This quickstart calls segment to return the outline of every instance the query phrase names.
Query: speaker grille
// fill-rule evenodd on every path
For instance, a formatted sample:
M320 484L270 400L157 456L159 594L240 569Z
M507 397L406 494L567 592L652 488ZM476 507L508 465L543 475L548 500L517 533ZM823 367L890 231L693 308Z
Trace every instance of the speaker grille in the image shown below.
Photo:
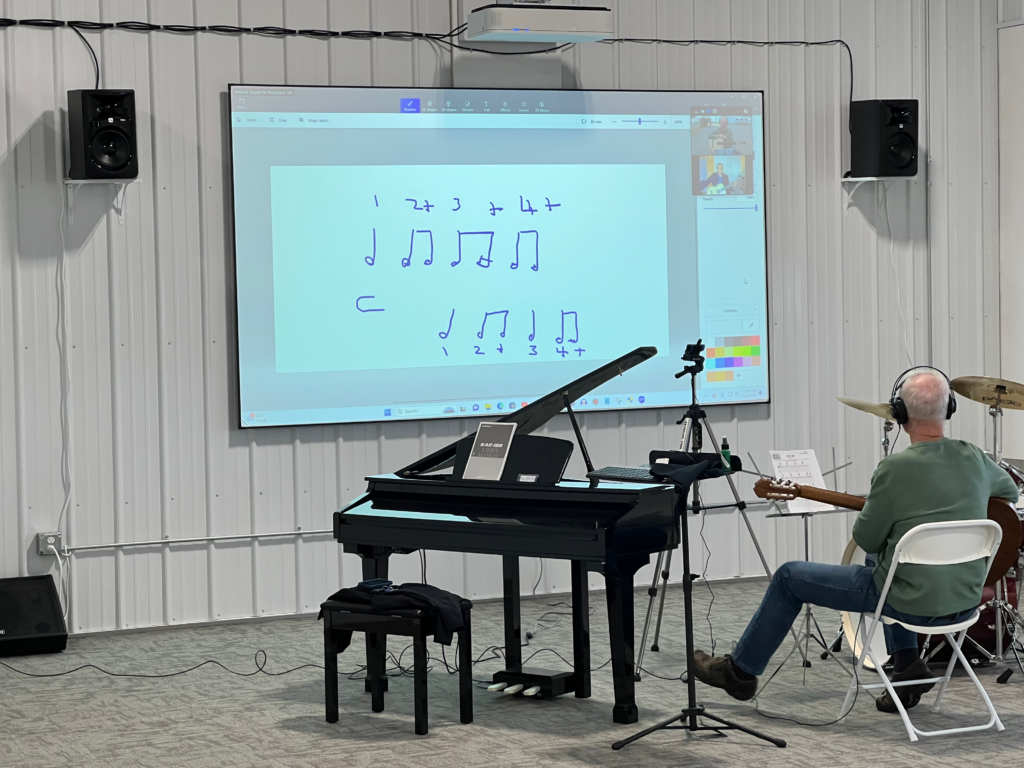
M912 138L907 133L896 133L889 137L886 142L885 149L886 155L889 161L895 168L902 169L907 167L914 161L916 154L916 144Z
M127 166L131 160L131 144L124 132L116 128L103 128L94 136L90 146L92 158L96 163L106 171L117 171Z

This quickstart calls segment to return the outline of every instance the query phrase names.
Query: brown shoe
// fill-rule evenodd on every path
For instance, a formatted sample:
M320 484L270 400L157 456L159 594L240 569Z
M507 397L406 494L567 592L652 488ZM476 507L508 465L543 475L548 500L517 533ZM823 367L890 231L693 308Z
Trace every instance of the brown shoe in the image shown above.
M895 688L900 701L907 710L916 706L920 701L922 695L934 687L934 682L915 686L906 686ZM894 674L891 679L896 682L934 677L924 660L916 659L912 664L900 673ZM882 712L891 713L898 713L898 710L887 689L876 701L876 709Z
M755 695L757 688L757 677L745 680L739 678L730 656L713 657L698 649L694 654L695 664L694 675L701 681L707 685L725 690L732 697L742 701L750 700Z

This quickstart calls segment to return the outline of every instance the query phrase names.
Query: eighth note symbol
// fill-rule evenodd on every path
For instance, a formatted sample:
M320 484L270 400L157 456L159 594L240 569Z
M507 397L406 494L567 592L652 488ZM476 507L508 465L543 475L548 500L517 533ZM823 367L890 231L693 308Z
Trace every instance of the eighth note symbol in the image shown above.
M578 342L579 333L578 328L578 317L576 311L563 311L561 313L561 326L562 332L556 339L556 344L562 344L564 339L566 339L566 316L571 314L574 330L574 336L567 339L568 343L573 344Z
M477 334L478 338L483 339L488 318L492 316L499 315L503 315L503 325L499 337L504 338L506 334L507 324L507 320L509 312L508 310L500 310L502 311L489 312L485 312L484 320L482 324L481 329Z
M528 235L532 234L534 237L534 264L530 266L532 271L539 271L539 232L536 230L524 230L517 233L515 261L509 267L514 270L518 269L520 260L520 245L523 235ZM528 248L528 246L523 247Z

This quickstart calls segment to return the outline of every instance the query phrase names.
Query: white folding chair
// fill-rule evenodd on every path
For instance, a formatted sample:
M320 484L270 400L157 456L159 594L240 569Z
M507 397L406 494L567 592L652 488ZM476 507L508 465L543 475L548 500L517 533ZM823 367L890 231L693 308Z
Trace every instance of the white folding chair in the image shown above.
M990 699L961 650L968 628L978 621L980 613L977 609L968 619L954 624L921 626L911 624L881 615L897 567L902 564L933 565L951 565L986 558L986 578L1002 537L1001 527L991 520L974 520L930 523L917 526L906 533L898 543L893 554L892 563L873 618L865 614L857 632L862 633L861 650L856 659L855 672L841 712L841 717L851 709L858 690L885 688L898 708L911 742L917 742L919 736L934 736L989 729L994 725L998 731L1005 730ZM922 731L914 726L896 692L897 687L941 682L932 710L937 713L958 658L981 695L990 716L988 722L982 725L927 731ZM953 653L943 676L893 683L884 673L881 662L873 652L871 641L880 623L899 624L913 632L926 635L943 634ZM866 659L871 661L882 682L873 684L860 684L860 675L864 673Z

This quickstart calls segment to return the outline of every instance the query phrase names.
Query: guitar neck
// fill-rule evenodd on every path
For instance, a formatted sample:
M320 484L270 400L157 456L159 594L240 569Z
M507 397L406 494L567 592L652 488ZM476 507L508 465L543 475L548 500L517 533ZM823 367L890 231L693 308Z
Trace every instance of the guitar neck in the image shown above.
M800 496L810 500L859 511L863 509L866 499L862 497L830 490L801 485L800 488Z

